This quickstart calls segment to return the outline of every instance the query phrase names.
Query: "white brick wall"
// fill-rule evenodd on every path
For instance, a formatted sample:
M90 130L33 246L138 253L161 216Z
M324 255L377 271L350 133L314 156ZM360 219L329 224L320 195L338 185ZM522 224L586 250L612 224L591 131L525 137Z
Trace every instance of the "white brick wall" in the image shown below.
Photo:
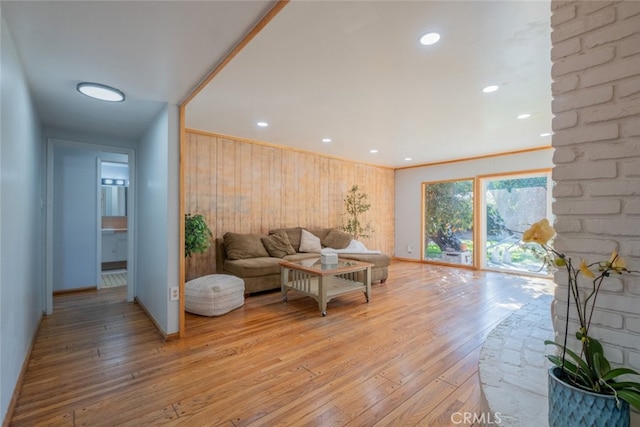
M591 261L607 259L611 250L619 250L630 268L640 271L640 1L570 1L552 0L552 61L554 129L553 145L555 149L553 178L555 182L553 211L556 216L557 247L579 262L581 257ZM599 311L594 315L592 333L604 343L607 356L614 362L640 369L640 276L625 275L607 280L598 299ZM557 284L554 326L558 335L563 333L566 313L566 281L560 271L556 276ZM576 331L574 323L570 328L570 335Z

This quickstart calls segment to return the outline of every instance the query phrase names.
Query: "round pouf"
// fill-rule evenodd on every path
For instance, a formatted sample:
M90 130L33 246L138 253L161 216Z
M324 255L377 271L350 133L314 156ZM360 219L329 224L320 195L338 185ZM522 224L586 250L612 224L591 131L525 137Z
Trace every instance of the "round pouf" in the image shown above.
M189 281L185 285L185 310L192 313L204 316L219 316L244 305L244 291L245 287L242 279L235 276L223 274L213 274L194 279Z

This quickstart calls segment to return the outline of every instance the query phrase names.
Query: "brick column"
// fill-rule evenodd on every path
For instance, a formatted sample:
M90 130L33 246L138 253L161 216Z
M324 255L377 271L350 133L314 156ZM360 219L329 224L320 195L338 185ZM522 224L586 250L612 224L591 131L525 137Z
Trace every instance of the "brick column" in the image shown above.
M555 247L571 256L576 263L583 257L589 262L608 258L612 250L619 250L630 268L640 270L640 1L555 1L551 2L552 16L552 93L553 129L554 163L553 178L555 182L553 211L556 216L555 227L558 233ZM605 344L605 353L612 362L640 369L640 281L638 277L625 276L607 279L598 298L598 310L592 323L592 334ZM555 314L554 325L557 332L562 335L567 296L566 279L560 271L556 276ZM578 326L574 324L569 328L572 334Z

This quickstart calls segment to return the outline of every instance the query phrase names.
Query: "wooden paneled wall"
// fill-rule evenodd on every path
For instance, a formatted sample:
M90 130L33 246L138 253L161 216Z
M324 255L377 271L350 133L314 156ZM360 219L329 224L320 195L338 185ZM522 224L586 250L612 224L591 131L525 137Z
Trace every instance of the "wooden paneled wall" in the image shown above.
M393 169L352 162L313 153L276 146L231 139L226 137L188 130L184 162L185 178L185 213L204 215L215 237L221 237L228 231L240 233L267 233L270 229L299 226L311 228L340 226L344 221L344 197L354 183L368 194L371 207L367 219L375 230L371 237L362 240L368 248L381 250L392 256L394 251L394 173ZM186 280L215 272L215 248L213 244L207 253L194 255L186 262Z

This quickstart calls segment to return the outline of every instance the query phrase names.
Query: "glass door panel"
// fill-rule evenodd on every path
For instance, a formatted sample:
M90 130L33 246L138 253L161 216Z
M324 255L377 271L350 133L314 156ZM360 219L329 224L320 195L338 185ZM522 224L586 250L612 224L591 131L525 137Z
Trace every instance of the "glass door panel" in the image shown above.
M424 207L424 238L423 259L428 260L448 263L469 265L473 264L473 204L474 199L473 180L465 180L429 183L423 184Z
M520 243L523 232L532 224L540 219L549 217L550 207L550 173L542 173L541 174L506 176L482 179L483 196L482 201L485 207L483 221L485 250L482 258L484 267L492 269L546 274L546 270L541 260L536 257L533 251Z

